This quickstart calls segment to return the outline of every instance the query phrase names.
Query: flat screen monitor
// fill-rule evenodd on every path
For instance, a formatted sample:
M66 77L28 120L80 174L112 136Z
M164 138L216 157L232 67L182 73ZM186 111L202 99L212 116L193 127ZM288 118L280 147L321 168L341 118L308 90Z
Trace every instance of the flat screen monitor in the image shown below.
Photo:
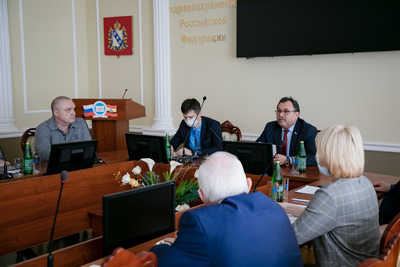
M175 231L175 181L169 181L163 183L103 196L102 202L103 206L103 256L110 255L115 248L122 247L126 249L161 236Z
M66 143L54 144L51 146L51 150L46 173L47 175L59 173L63 170L69 171L73 171L92 167L95 155L98 140L89 140L87 141L83 141Z
M138 134L126 133L125 135L126 139L127 147L129 155L129 160L139 160L142 158L149 158L153 159L156 163L168 163L166 151L164 143L164 137L157 136L143 135Z
M274 153L275 145L268 143L242 142L227 141L223 141L223 150L235 155L236 155L241 162L243 166L245 173L251 174L255 174L259 175L263 174L266 169L268 165L271 161ZM273 170L273 164L271 164L267 171L267 176L272 176Z
M399 14L400 6L400 1L396 0L299 0L293 1L271 0L237 0L237 57L256 57L265 56L269 57L280 56L365 52L400 50L400 18Z

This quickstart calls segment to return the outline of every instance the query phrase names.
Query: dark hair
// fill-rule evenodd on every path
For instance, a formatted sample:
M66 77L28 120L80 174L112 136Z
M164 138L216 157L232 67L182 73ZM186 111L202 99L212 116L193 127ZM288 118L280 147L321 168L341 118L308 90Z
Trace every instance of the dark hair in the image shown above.
M277 109L280 103L283 103L289 101L291 101L293 105L295 111L296 111L300 112L300 108L298 102L291 97L283 97L283 99L282 97L277 105Z
M192 110L197 114L199 111L200 113L200 104L196 99L192 98L193 99L187 99L182 103L181 108L181 112L184 114L188 113L191 109Z

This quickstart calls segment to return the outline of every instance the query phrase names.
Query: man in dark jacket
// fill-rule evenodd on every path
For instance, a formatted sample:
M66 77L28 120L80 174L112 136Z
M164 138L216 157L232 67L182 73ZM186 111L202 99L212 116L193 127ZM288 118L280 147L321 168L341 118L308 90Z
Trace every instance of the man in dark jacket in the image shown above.
M202 116L200 104L196 99L186 99L181 106L181 110L184 118L181 123L176 133L171 141L171 147L172 153L184 142L184 147L176 151L177 156L182 156L183 152L187 156L196 156L200 158L204 157L222 149L222 136L219 122L210 118Z
M300 145L300 141L304 141L305 148L307 156L307 165L312 166L317 165L315 158L316 151L315 140L317 133L317 129L312 125L299 118L300 110L298 102L291 97L283 97L278 103L276 111L276 121L269 122L260 136L255 142L271 143L276 145L280 144L282 140L285 140L285 145L281 148L281 153L276 155L275 160L279 160L281 164L290 164L290 156L297 156Z
M198 174L199 196L206 206L184 212L179 221L179 229L176 240L172 238L160 240L150 251L156 254L158 261L158 266L215 266L219 267L266 266L282 267L287 266L293 267L304 266L293 228L284 210L274 201L261 192L248 194L252 184L252 180L246 177L241 163L235 156L225 152L216 152L200 165Z

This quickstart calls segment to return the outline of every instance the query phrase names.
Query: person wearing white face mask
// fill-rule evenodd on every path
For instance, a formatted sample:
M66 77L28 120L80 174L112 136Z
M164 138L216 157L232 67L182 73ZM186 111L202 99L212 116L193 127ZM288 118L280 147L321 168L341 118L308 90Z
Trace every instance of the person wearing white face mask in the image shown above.
M182 156L183 152L187 156L196 156L200 158L222 150L222 136L219 122L210 118L203 116L202 115L200 104L195 98L191 99L186 99L181 106L181 111L184 118L180 124L179 128L174 136L171 140L171 154L184 142L185 142L184 146L175 152L178 156Z
M298 217L293 226L299 245L312 240L315 258L317 266L356 266L368 258L378 257L380 239L378 217L379 208L375 190L370 180L362 175L364 168L364 153L361 135L357 128L339 125L326 128L318 134L315 141L317 150L316 159L321 173L331 178L332 182L317 190L305 209L288 203L282 205L286 212Z

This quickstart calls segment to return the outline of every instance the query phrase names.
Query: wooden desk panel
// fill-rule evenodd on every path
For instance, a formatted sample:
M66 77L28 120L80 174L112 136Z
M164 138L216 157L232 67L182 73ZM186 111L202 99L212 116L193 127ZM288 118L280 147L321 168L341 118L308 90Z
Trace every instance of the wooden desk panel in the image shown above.
M103 258L102 247L102 237L98 237L87 241L58 250L52 253L54 266L60 267L65 266L80 266L89 262L95 261L99 261ZM46 254L41 256L15 264L14 266L34 267L41 266L47 266L47 262L48 254Z
M60 174L34 177L24 180L0 184L0 230L0 255L6 254L49 241L60 188ZM102 196L131 189L131 186L121 186L115 179L114 175L119 171L123 174L128 172L132 174L132 169L136 166L140 166L143 174L148 171L147 163L140 161L128 161L120 163L105 165L94 168L70 172L67 180L64 185L54 235L54 240L63 237L86 230L91 228L91 221L88 211L101 207ZM183 168L177 167L176 171L180 171L176 182L193 178L196 167L188 167ZM170 165L162 164L156 164L153 168L153 172L161 175L170 169Z
M37 177L24 180L0 184L0 241L0 256L49 241L60 188L60 174L53 175ZM88 211L101 204L103 195L129 190L130 186L119 186L113 175L119 171L122 173L131 172L133 167L139 165L145 173L148 169L146 162L131 161L107 165L78 171L70 172L63 189L54 235L54 239L56 239L89 229L91 225ZM154 171L161 174L170 169L168 164L155 164ZM195 170L191 169L179 175L179 180L192 178Z

